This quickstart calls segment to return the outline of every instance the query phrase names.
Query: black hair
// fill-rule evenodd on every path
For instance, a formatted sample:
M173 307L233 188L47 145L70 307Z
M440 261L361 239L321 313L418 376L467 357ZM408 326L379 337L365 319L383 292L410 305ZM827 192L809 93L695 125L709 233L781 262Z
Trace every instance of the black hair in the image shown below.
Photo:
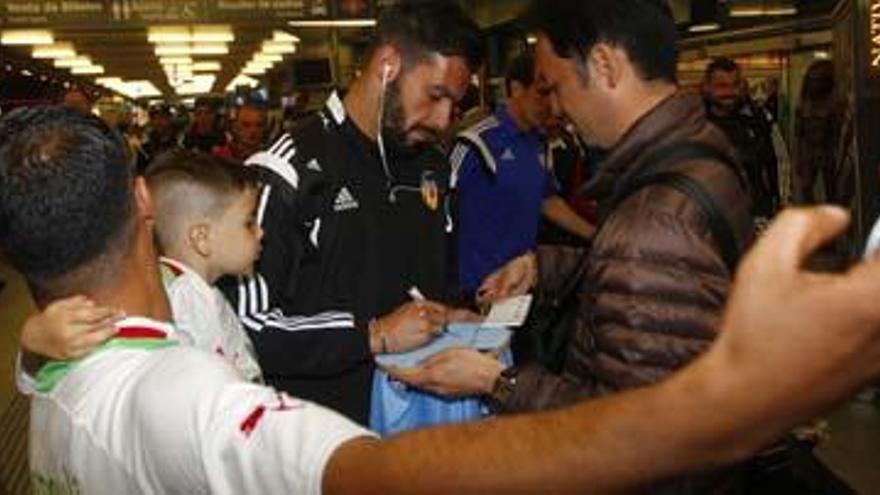
M505 77L505 87L508 95L511 95L511 87L513 82L518 82L526 88L531 87L535 79L535 58L532 50L526 50L511 61L508 66Z
M120 138L101 119L61 106L17 109L0 120L0 247L27 279L38 297L50 297L66 290L56 286L59 278L66 277L65 287L81 291L103 281L102 276L115 268L109 257L123 252L131 238L130 227L134 225L133 173Z
M422 61L427 55L435 53L448 57L455 56L464 58L472 73L478 70L483 60L483 47L479 28L474 21L467 16L457 3L451 0L405 0L384 10L377 24L373 49L389 44L395 46L403 55L405 64Z
M660 80L672 83L677 82L677 30L668 5L658 0L534 0L523 18L527 29L547 36L558 56L576 60L581 67L586 67L588 53L598 43L606 43L623 49L644 81Z
M716 57L708 65L705 71L705 78L708 80L716 71L727 72L740 72L740 67L734 60L727 57Z
M194 109L200 107L206 107L215 112L217 111L220 105L216 98L202 96L195 99L193 106Z

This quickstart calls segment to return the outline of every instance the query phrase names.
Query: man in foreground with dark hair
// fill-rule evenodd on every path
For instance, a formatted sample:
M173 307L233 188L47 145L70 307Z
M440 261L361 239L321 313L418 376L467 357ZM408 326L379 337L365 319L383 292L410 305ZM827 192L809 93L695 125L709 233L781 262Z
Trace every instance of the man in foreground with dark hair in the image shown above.
M125 161L122 145L99 119L56 108L17 110L0 121L0 247L24 275L41 309L56 299L82 293L101 305L121 308L129 316L118 324L117 337L83 360L47 363L36 376L37 391L32 404L30 458L35 488L74 493L385 493L496 493L621 492L684 472L719 466L744 457L793 424L829 408L880 375L880 262L866 263L841 276L804 273L800 267L819 246L845 229L848 216L833 207L786 212L745 261L717 342L700 360L661 384L556 411L419 431L381 442L337 413L247 382L218 356L176 344L168 337L174 332L152 242L152 201L142 178L135 178ZM799 373L778 373L779 369L797 369Z

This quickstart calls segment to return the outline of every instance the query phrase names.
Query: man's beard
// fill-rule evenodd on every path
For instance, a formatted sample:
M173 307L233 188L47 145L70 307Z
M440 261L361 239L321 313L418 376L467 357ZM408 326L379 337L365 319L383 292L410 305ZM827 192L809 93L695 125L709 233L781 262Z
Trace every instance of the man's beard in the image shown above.
M437 140L437 133L432 129L421 127L414 129L429 136L428 142L408 143L407 139L406 118L402 103L400 87L397 81L390 81L387 87L383 104L382 127L381 131L387 147L399 154L417 154Z

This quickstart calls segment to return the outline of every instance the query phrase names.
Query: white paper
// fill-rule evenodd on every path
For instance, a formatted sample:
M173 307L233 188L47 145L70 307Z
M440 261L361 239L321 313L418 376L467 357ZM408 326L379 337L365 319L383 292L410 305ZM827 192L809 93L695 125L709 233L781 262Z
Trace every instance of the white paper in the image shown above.
M525 321L529 312L533 297L531 294L512 297L497 302L493 305L487 317L482 325L488 327L517 327L522 325Z

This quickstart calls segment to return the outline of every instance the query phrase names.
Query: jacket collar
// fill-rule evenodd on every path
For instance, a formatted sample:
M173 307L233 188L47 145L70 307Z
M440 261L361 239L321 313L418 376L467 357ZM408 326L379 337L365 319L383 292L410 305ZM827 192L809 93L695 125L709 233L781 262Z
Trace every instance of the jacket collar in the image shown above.
M662 101L652 109L637 120L609 152L605 160L601 163L596 177L586 184L584 189L593 197L607 197L613 189L614 185L636 171L641 157L648 151L655 148L658 142L669 142L676 136L689 135L695 127L705 123L705 116L702 101L699 96L679 91Z

